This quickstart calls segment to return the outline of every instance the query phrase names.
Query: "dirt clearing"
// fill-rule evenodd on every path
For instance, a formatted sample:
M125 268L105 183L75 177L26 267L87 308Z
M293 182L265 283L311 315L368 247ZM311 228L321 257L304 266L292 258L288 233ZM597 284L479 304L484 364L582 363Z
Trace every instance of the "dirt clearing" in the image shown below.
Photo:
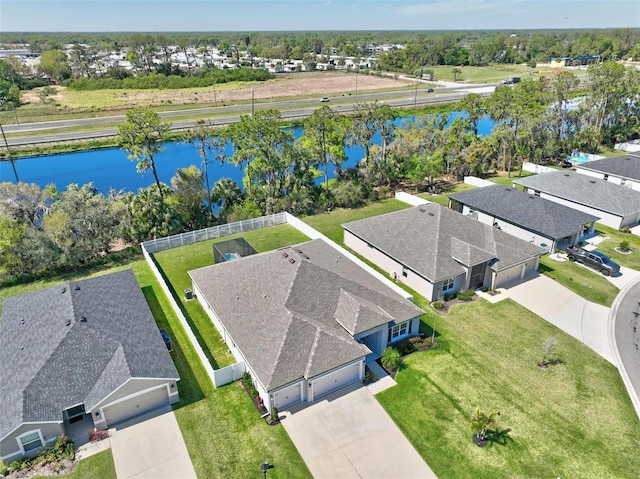
M408 82L387 77L332 71L334 72L321 72L278 74L275 79L263 82L219 84L214 87L165 90L113 90L79 91L68 90L63 87L54 87L58 92L49 98L61 106L73 109L117 109L144 106L227 103L251 100L252 92L256 100L316 96L333 96L359 92L400 88L408 86ZM40 103L37 90L23 93L22 100L34 104Z

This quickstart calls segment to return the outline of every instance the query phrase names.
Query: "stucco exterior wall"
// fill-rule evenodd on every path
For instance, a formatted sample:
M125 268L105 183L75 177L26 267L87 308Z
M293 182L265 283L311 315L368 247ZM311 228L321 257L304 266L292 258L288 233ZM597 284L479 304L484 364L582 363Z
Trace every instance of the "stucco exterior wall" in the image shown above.
M46 444L49 445L53 443L59 435L64 434L64 430L62 422L60 424L54 423L23 424L0 442L0 456L3 462L7 464L15 460L20 460L23 456L17 438L22 435L31 431L40 430L42 436ZM40 451L38 450L32 452L29 456L33 457ZM62 419L62 411L61 413L61 421Z
M403 269L403 265L379 250L371 246L360 238L348 231L344 229L344 241L345 245L375 264L400 282L405 284L429 300L433 300L434 294L434 285L422 276L411 270L407 269ZM403 275L403 270L406 275Z

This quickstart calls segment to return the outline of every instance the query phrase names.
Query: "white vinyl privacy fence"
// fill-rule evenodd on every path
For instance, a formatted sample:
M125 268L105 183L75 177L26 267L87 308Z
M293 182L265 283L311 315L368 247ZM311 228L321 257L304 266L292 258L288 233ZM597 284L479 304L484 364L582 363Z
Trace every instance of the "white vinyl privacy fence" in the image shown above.
M152 253L200 242L240 233L247 232L267 227L286 223L285 213L278 213L272 215L231 223L156 239L144 242L142 245L147 252Z

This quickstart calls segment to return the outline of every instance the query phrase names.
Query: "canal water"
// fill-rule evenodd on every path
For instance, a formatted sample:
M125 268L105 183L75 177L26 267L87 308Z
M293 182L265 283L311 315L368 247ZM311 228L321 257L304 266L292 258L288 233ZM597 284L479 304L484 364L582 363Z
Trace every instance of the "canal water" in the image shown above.
M34 183L42 187L53 183L59 190L65 189L68 184L73 183L81 185L92 182L99 191L105 194L111 189L136 192L140 188L147 187L154 183L153 174L149 171L143 174L137 173L135 163L127 158L127 153L116 148L109 148L97 150L25 158L14 161L20 182ZM201 166L201 161L195 145L182 142L169 142L164 144L165 150L155 156L156 168L161 182L169 184L177 169L192 165ZM211 186L220 178L230 178L242 185L243 169L229 164L215 161L208 165L209 178ZM355 167L364 155L364 150L359 147L346 148L348 160L343 164L343 168ZM0 164L0 182L15 182L16 180L10 163L3 160ZM479 134L489 135L495 125L492 120L485 118L479 123ZM302 127L293 128L293 134L297 139L302 133ZM395 121L399 124L406 121L413 121L414 117L403 117ZM450 116L450 121L463 114L454 112ZM226 152L229 158L234 152L229 145ZM333 178L333 167L330 167L329 178ZM381 138L377 137L373 140L379 144ZM316 182L321 183L324 179L320 177Z

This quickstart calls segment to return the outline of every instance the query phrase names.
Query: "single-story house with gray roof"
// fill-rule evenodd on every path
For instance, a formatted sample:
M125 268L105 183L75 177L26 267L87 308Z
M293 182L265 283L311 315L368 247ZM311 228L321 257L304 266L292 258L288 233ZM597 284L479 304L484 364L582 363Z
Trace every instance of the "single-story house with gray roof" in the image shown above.
M492 185L449 195L449 207L463 214L550 251L556 248L564 248L571 244L576 244L585 232L592 232L598 217L513 188L497 185Z
M435 203L429 203L424 205L343 224L345 245L372 262L431 301L437 300L447 294L458 291L483 287L497 288L509 282L531 277L537 274L540 256L546 253L544 249Z
M521 187L524 191L572 208L597 216L602 224L617 229L635 226L640 222L640 192L602 179L567 171L555 171L512 180L513 184Z
M193 291L238 362L244 363L267 409L285 407L302 401L310 402L341 387L363 379L365 360L377 359L388 344L418 333L420 317L423 311L321 239L190 271Z
M582 174L609 181L609 182L639 191L640 191L640 155L636 154L631 154L623 156L606 158L589 162L576 164L576 172Z
M5 463L36 454L43 447L54 442L63 433L73 439L88 439L89 430L106 428L147 411L179 400L177 385L179 376L132 270L120 272L64 284L3 299L0 326L0 456Z

